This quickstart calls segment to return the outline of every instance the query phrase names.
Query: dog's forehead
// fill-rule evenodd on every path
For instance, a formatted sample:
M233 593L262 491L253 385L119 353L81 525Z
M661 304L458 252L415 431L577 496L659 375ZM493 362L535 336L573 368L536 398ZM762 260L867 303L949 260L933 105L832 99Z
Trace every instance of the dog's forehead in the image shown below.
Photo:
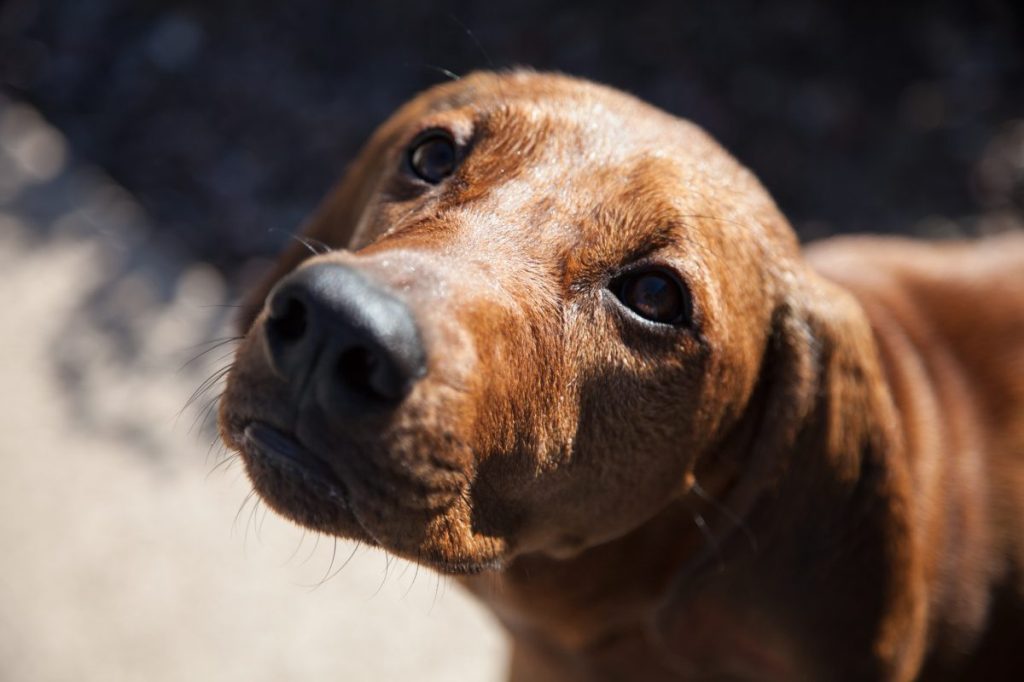
M574 158L581 162L619 159L641 151L662 152L688 156L692 153L706 153L713 144L697 126L673 116L630 95L608 87L562 75L516 71L507 73L474 73L461 80L433 88L416 98L404 112L407 119L455 112L472 117L474 125L493 135L512 133L533 137L535 143L546 142L545 148L576 153Z
M732 254L728 258L745 261L761 242L782 240L785 249L793 249L784 221L758 181L699 127L611 88L560 75L516 72L502 74L480 73L430 89L401 108L378 135L392 146L392 159L419 134L433 127L450 129L467 148L455 179L412 206L401 204L381 220L391 234L419 234L453 249L507 255L510 262L534 261L554 267L569 260L596 271L602 263L620 262L665 248L677 255L697 244L704 253ZM415 225L434 225L426 232Z
M617 90L560 75L515 72L504 74L482 73L426 91L397 116L415 130L438 125L465 132L470 144L458 191L448 194L453 204L484 203L489 211L530 217L538 228L545 214L570 217L610 211L628 212L630 205L638 209L663 208L680 198L677 190L685 185L707 187L707 183L696 181L714 166L731 168L729 156L698 128Z

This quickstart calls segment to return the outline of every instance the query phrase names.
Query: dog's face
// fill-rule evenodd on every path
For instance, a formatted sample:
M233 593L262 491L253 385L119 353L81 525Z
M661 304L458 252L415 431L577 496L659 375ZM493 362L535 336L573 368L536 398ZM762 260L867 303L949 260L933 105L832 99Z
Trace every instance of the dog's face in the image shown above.
M306 235L335 249L315 256L297 246L285 254L272 278L255 294L220 413L225 442L240 451L256 490L275 510L310 528L372 543L444 571L463 572L493 567L524 551L566 555L630 531L685 492L696 471L715 470L714 452L743 416L759 375L780 295L796 245L790 230L756 180L696 127L607 88L555 75L479 74L433 89L410 102L378 130L347 177L309 225Z

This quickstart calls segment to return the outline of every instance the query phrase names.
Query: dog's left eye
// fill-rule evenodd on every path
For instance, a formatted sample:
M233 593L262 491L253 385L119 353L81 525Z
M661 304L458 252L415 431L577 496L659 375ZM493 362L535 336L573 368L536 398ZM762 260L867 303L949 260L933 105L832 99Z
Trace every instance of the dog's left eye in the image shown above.
M410 147L408 153L408 163L413 173L421 179L431 184L437 184L452 174L456 166L456 150L454 141L448 134L442 131L431 131L417 138Z
M613 283L612 290L623 305L639 316L652 322L670 325L682 325L688 322L691 312L691 304L689 295L685 288L675 276L662 270L646 270L626 274Z

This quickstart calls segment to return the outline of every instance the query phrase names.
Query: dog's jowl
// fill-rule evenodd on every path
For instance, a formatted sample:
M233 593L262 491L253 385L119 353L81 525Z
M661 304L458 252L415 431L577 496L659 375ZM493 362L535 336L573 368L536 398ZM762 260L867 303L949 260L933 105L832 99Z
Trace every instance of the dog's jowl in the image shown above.
M313 530L366 542L460 579L493 609L514 640L510 677L515 680L752 680L803 681L1017 680L1024 663L1024 237L1013 233L972 243L935 244L877 238L837 239L803 249L759 181L698 128L614 90L563 76L515 72L472 76L432 89L404 106L374 134L343 180L308 223L306 235L332 249L316 255L295 244L247 302L242 342L219 414L224 441L240 452L255 490L277 512Z

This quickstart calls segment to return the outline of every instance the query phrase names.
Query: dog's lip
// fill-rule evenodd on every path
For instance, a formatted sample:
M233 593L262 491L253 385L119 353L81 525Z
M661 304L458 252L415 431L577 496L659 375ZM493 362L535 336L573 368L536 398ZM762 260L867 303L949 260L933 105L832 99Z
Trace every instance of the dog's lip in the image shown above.
M346 510L364 536L362 540L376 546L386 546L377 535L371 532L349 500L348 488L323 459L292 435L267 423L259 421L250 421L233 433L241 435L235 438L247 457L258 460L261 465L275 469L281 474L301 481L314 493ZM497 568L502 564L500 558L478 562L455 562L419 555L416 560L444 573L463 575L469 575Z
M315 484L331 498L341 503L346 503L346 493L345 486L326 463L292 436L263 422L254 421L244 426L242 440L247 450L270 465L288 472L298 474L305 480Z

